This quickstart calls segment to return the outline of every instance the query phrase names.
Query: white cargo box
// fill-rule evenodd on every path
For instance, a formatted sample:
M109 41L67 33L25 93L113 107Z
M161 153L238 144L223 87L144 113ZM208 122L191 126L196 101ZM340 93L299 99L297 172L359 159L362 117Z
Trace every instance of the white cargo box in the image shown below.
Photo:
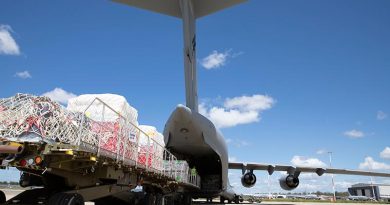
M137 121L138 113L136 109L129 105L129 104L124 97L119 95L113 94L84 94L69 100L67 108L69 111L85 113L89 118L97 121L101 121L112 122L118 120L118 115L108 108L105 108L104 104L100 102L102 101L113 109L125 118L134 124L138 125ZM102 100L96 100L96 98Z
M164 139L163 135L159 132L158 132L156 127L147 125L139 125L140 131L141 129L144 133L141 132L140 135L140 145L147 145L148 143L148 136L152 139L150 143L153 144L153 141L157 142L157 143L163 147L165 147ZM147 135L147 136L144 134L145 132Z
M164 152L165 143L164 142L164 138L162 134L158 132L156 128L152 126L144 125L140 125L139 128L144 132L140 132L138 154L139 152L139 161L142 165L143 164L149 163L153 168L160 170L162 170L163 166ZM148 162L146 159L146 153L149 153L149 157Z

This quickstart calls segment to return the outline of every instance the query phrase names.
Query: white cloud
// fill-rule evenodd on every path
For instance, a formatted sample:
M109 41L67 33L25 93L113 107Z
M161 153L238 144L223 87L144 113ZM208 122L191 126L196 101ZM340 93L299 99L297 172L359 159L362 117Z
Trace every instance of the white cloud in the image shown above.
M386 113L382 111L378 111L377 114L377 120L383 120L387 118L387 114Z
M236 126L240 124L248 124L254 122L258 122L259 120L259 113L255 111L246 112L242 112L238 110L228 110L224 108L217 107L213 107L208 111L207 116L210 120L214 122L217 127L221 128L228 127L232 127Z
M231 143L233 140L229 138L227 138L226 141L227 144Z
M390 184L390 180L388 179L384 179L384 181L383 179L381 183L386 184Z
M209 70L209 69L213 69L218 68L225 65L228 59L230 58L234 58L242 54L242 52L236 53L231 54L232 49L230 49L224 52L219 52L215 50L210 54L206 57L201 60L200 59L200 64L205 68Z
M207 108L205 103L200 103L198 106L198 110L200 114L205 115L203 116L208 117L208 108Z
M12 32L12 28L8 25L0 25L0 54L9 55L19 55L20 53L19 47L14 39L11 34Z
M235 157L229 157L228 160L230 162L237 162L237 158Z
M353 130L346 131L343 133L344 135L349 137L352 138L361 138L365 136L364 132L353 129Z
M250 143L244 140L237 139L233 139L229 138L227 140L226 138L226 143L234 146L238 148L245 147L250 145Z
M17 72L15 75L15 76L20 78L23 79L32 78L31 73L30 75L29 71L25 70L27 71Z
M359 169L379 170L390 170L390 165L389 165L385 163L375 161L372 157L366 157L364 161L365 162L360 163L359 165Z
M224 102L223 107L219 107L215 106L209 108L203 103L199 105L199 112L203 115L208 118L219 128L232 127L236 126L240 124L247 124L260 121L260 114L262 111L270 109L274 105L275 101L272 97L261 95L254 95L252 96L244 96L232 98L227 98Z
M390 147L386 147L380 154L380 157L384 159L390 159Z
M326 164L320 160L316 158L308 158L301 156L294 156L291 161L291 163L295 166L312 167L326 167Z
M329 152L325 149L320 149L316 151L316 154L321 155L328 153Z
M300 183L300 184L296 190L293 191L297 191L304 192L307 190L321 190L323 187L321 185L315 184L304 184Z
M55 88L54 90L47 92L43 94L42 95L50 98L55 101L56 101L62 104L67 104L69 99L76 97L78 97L74 94L66 91L61 88Z
M274 102L274 101L271 97L263 95L255 95L251 96L244 96L226 99L225 103L224 104L225 107L231 109L238 109L243 111L260 110L266 110L271 108Z
M250 143L244 140L235 140L234 145L239 148L249 146L250 144Z
M317 179L321 176L319 176L315 173L302 173L299 175L299 179L302 180L319 180Z
M340 181L336 181L335 184L336 189L339 189L346 190L352 186L352 185L358 183L356 182L352 183L352 182L341 181L340 183Z
M211 54L201 60L201 64L204 68L209 69L218 68L224 65L225 65L226 62L229 55L229 53L227 52L222 53L218 53L218 51L214 50Z

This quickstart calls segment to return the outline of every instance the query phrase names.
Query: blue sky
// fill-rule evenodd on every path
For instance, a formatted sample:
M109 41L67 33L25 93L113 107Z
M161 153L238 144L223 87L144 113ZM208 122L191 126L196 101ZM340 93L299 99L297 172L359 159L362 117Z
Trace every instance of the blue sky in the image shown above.
M390 127L390 78L390 1L365 1L354 0L336 1L252 1L216 14L199 19L197 23L197 47L199 96L205 115L217 121L228 142L231 160L288 164L328 164L327 150L333 152L333 167L354 169L370 167L389 172L390 168ZM2 78L0 97L8 97L20 92L42 95L48 93L65 102L68 97L89 93L114 93L122 95L138 110L140 124L155 125L161 132L167 118L176 105L184 102L184 94L181 22L177 19L106 1L56 1L19 1L3 0L0 4L0 67ZM307 176L300 190L331 190L329 177L321 178ZM337 176L340 191L353 182L367 182L369 178L345 177ZM252 191L267 192L266 174L259 173L260 182ZM248 192L239 186L239 172L231 172L231 179L237 190ZM8 172L2 172L0 179L8 178ZM240 120L236 123L226 120L233 117ZM278 184L273 184L272 190L279 191ZM271 180L275 181L277 176L272 176ZM385 182L376 177L375 181Z

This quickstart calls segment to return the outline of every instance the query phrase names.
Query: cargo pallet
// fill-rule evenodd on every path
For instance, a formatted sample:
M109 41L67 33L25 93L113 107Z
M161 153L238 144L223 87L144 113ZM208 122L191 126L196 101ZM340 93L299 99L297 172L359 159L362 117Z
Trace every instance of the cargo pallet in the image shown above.
M84 201L93 201L97 204L103 204L111 202L127 204L134 203L136 199L131 191L138 186L142 186L145 194L140 200L144 200L144 203L160 204L166 202L171 205L174 199L168 200L170 196L179 194L185 191L193 191L200 190L200 177L189 168L185 161L180 161L164 147L156 142L136 125L124 118L97 97L85 111L83 121L94 122L93 127L101 132L89 133L88 138L81 126L76 132L77 136L73 136L74 141L66 142L57 142L52 139L46 139L41 136L43 140L35 141L27 141L18 137L0 138L0 168L14 167L23 172L19 183L23 187L35 186L40 188L28 190L9 200L1 199L0 204L28 204L71 205L84 204ZM127 126L120 125L125 132L121 133L113 126L108 126L86 117L88 110L95 102L102 106L102 120L108 109L116 115ZM114 149L108 149L102 138L108 134L115 137ZM136 135L135 140L131 141L126 137L131 133L122 127L130 128ZM141 133L147 137L147 143L140 143L139 137ZM181 196L181 200L187 201L192 199ZM91 135L94 139L95 143L91 143Z

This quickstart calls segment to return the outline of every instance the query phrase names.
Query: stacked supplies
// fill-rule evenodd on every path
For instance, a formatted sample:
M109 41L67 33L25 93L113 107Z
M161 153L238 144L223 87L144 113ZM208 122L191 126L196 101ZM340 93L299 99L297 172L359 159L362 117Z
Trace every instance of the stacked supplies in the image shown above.
M158 170L162 170L164 155L164 146L165 148L164 138L162 134L158 132L156 128L152 126L144 125L140 125L139 127L142 131L140 134L139 142L138 155L138 161L140 164L147 165Z
M110 152L119 154L120 156L124 155L132 160L134 151L132 143L135 143L135 138L140 134L137 128L138 124L137 118L138 114L136 109L129 105L125 98L123 96L112 94L85 94L69 100L67 108L69 111L76 112L83 112L87 118L93 121L91 128L92 132L98 135L98 140L99 148Z
M9 98L0 99L0 139L15 141L29 142L34 141L59 142L75 144L80 140L93 145L97 145L97 137L90 129L91 125L90 121L85 119L82 113L76 112L70 112L59 104L46 97L42 97L25 94L18 94Z
M179 181L183 181L187 180L189 171L188 165L186 161L178 161L169 154L165 149L164 137L154 126L140 125L139 127L137 119L138 115L137 110L130 106L124 97L118 95L108 94L81 95L70 100L66 108L47 97L36 96L27 94L18 94L9 98L0 99L0 141L62 143L76 145L82 143L86 143L100 151L111 154L105 155L120 160L130 160L144 166L158 171L167 173Z
M127 147L137 147L129 145L136 143L136 139L139 134L137 118L138 116L137 110L130 106L123 96L110 94L94 95L83 95L69 100L68 109L46 97L42 97L26 94L18 94L9 98L0 99L0 140L4 140L24 142L35 142L44 141L49 143L54 142L66 143L76 145L81 142L121 155L130 155L130 152L136 152L136 150L127 150Z

